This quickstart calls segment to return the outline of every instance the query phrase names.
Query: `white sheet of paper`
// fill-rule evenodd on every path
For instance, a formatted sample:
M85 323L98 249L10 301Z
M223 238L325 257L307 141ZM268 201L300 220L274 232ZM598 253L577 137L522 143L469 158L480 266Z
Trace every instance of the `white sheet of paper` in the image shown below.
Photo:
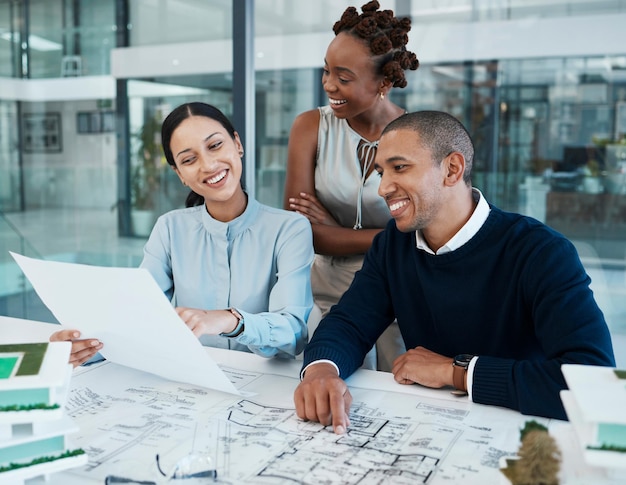
M11 252L12 256L30 281L34 289L59 322L66 328L79 330L84 337L98 339L105 344L100 352L108 361L149 372L169 379L240 395L237 390L176 313L173 307L147 270L140 268L125 268L103 267L41 260L30 258Z

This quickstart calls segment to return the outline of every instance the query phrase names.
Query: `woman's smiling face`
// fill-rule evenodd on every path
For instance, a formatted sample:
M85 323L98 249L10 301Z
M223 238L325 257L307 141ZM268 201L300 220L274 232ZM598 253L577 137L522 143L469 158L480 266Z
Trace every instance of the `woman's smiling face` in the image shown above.
M340 118L351 118L371 108L379 99L383 77L376 74L374 60L367 45L362 41L347 33L339 33L329 45L326 54L322 79L322 84L335 115Z
M204 197L208 209L212 203L226 203L242 191L240 183L242 172L242 161L243 147L236 132L234 140L219 122L207 117L199 116L191 116L180 123L173 133L171 139L170 146L176 166L174 169L182 182L195 192Z

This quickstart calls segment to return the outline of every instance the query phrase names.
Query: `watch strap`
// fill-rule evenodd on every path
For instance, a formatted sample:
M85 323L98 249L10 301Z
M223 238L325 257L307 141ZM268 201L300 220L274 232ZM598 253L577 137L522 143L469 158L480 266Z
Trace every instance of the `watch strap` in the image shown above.
M222 336L230 338L234 338L240 335L244 331L245 327L244 317L235 309L231 307L231 308L227 309L237 318L238 322L237 326L230 332L226 333L220 333L220 336Z
M453 384L456 389L467 393L466 381L467 367L463 366L453 363Z

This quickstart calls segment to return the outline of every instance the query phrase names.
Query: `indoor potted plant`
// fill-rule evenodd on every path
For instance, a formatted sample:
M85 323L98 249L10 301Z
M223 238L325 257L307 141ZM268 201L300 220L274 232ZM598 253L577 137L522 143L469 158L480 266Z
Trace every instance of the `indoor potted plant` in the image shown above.
M134 159L131 164L131 199L132 203L131 218L133 233L138 236L148 236L153 226L157 216L157 203L161 182L161 175L164 164L160 135L160 123L155 116L147 119L143 126L134 136L137 142L137 146Z
M548 428L534 420L526 422L520 433L520 446L516 457L501 457L500 462L500 471L504 475L506 482L512 485L558 485L562 458L562 454L555 439L548 433Z

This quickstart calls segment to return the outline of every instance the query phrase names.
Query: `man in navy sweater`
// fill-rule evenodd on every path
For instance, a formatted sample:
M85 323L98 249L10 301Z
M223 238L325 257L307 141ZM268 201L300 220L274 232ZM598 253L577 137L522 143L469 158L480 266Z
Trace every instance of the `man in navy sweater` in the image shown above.
M330 426L340 435L346 430L352 397L343 379L352 374L389 323L396 318L408 351L396 359L391 373L399 384L418 384L435 388L453 386L456 393L467 393L473 402L512 408L526 414L567 419L558 393L567 387L559 367L565 363L615 366L613 351L608 327L589 287L590 281L571 242L539 221L517 214L505 212L489 204L478 190L471 187L471 171L474 148L469 134L455 118L443 112L425 111L405 114L387 126L381 137L375 164L381 179L379 193L387 201L393 219L376 238L350 288L320 324L305 350L302 381L294 393L297 416Z

